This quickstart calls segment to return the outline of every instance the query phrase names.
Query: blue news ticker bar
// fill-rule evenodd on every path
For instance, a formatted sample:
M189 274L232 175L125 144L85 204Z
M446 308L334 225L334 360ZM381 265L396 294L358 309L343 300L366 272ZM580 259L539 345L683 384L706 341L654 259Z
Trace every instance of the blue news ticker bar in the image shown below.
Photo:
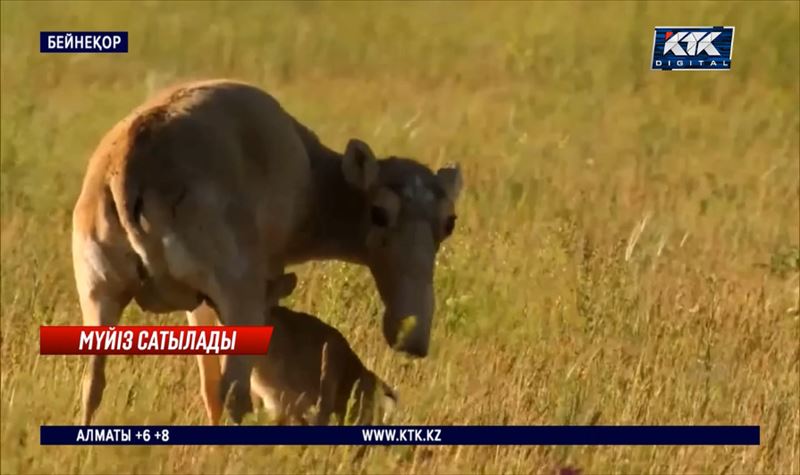
M40 426L40 445L640 445L760 445L760 426L754 426L347 426Z

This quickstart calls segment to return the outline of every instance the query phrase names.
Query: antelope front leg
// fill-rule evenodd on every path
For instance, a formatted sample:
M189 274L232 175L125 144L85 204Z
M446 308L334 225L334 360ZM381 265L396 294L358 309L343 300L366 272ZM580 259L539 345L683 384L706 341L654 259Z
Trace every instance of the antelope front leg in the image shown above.
M206 409L209 425L218 425L222 415L223 405L220 395L221 367L220 355L204 354L196 355L200 376L200 393ZM216 312L208 305L204 303L192 311L187 313L187 319L190 326L208 326L219 325L219 320Z
M250 380L255 360L253 355L230 354L222 360L218 394L234 423L240 424L245 414L253 410L250 386ZM266 306L264 296L264 284L266 279L262 277L253 277L230 288L219 301L219 309L220 321L226 325L235 326L256 326L264 324Z

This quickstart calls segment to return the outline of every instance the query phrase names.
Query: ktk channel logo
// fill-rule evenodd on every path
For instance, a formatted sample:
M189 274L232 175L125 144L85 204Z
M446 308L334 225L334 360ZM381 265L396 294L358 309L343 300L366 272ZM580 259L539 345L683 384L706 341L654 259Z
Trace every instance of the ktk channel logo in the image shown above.
M720 26L712 27L655 27L653 52L651 66L652 70L701 71L705 70L718 71L730 70L732 56L734 36L734 27Z

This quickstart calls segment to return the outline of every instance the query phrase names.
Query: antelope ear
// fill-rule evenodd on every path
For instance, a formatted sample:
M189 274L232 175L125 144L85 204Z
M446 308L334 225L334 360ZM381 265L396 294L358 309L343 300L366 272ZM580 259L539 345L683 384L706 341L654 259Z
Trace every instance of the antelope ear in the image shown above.
M352 186L365 191L369 189L376 182L378 174L378 166L377 161L372 151L368 145L362 141L357 139L351 139L348 143L342 162L342 171L347 182Z
M457 164L453 166L441 168L437 171L437 179L450 200L455 203L461 191L463 184L460 168Z

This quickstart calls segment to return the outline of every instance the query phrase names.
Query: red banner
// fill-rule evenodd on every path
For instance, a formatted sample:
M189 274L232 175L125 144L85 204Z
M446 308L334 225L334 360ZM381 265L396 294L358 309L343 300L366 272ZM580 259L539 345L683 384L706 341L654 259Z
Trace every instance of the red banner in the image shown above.
M40 355L134 354L149 355L180 354L266 354L273 330L272 326L65 326L40 326Z

